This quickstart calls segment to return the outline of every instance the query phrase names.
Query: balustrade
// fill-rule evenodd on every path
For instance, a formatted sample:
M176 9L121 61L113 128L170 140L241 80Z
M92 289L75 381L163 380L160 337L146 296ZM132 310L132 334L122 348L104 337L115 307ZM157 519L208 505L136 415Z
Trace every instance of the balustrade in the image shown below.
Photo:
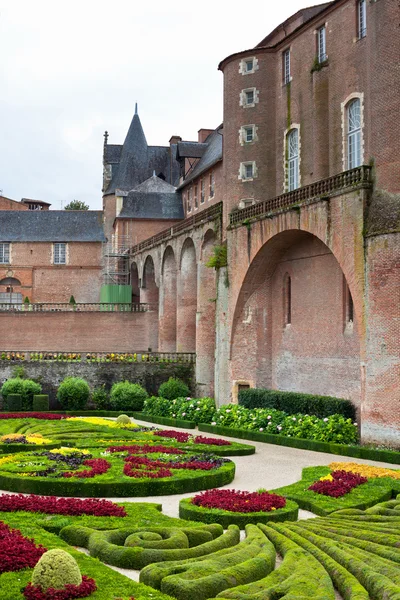
M163 363L194 363L196 359L195 353L181 353L145 352L143 351L131 353L121 352L70 352L48 351L0 351L0 364L22 362L47 362L90 363L119 363L119 364L147 362L152 363L158 362Z
M158 305L153 303L142 303L138 304L122 303L78 303L74 304L68 303L22 303L18 304L10 303L0 303L0 312L32 312L36 313L51 312L135 312L148 312L158 310Z

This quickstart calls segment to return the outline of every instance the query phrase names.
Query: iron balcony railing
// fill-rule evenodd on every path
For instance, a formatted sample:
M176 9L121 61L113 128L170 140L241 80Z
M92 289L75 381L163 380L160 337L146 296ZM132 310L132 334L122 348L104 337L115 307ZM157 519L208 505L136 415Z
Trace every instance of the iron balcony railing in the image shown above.
M68 363L117 363L121 364L142 362L179 363L196 363L196 353L158 352L150 352L140 351L131 353L123 352L79 352L73 351L69 352L51 351L10 351L0 351L0 364L20 362L47 362Z
M218 204L213 205L208 208L203 210L173 226L147 239L132 247L129 254L133 255L150 248L183 232L203 223L216 219L222 215L222 202L216 203Z
M316 198L327 197L343 190L355 187L369 187L372 185L371 176L371 167L365 165L349 170L286 193L271 199L262 201L242 209L237 209L230 214L230 226L241 225L246 220L264 216L270 213L306 203Z
M23 303L18 304L14 303L0 303L0 312L35 312L33 313L54 312L148 312L158 310L158 304L150 303L78 303L74 304L68 303Z

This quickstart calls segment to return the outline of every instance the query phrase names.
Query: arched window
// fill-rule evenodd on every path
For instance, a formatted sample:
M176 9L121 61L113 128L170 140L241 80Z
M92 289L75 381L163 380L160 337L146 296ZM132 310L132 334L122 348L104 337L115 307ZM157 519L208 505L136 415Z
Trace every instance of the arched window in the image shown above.
M290 325L292 320L292 295L291 282L291 278L287 272L284 277L283 293L283 297L284 303L283 301L284 319L284 326Z
M349 103L347 107L347 155L348 163L347 168L352 169L360 166L362 162L361 153L361 104L360 99L356 98Z
M298 129L292 129L287 135L287 176L288 184L287 188L289 192L299 187L299 134Z

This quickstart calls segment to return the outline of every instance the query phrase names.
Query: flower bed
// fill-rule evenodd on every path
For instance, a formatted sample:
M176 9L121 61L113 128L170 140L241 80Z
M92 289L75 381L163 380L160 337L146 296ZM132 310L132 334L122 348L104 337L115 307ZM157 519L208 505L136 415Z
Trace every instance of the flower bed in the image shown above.
M21 511L35 513L41 513L57 515L66 515L75 516L80 515L126 517L126 512L125 508L107 500L99 499L90 499L66 498L50 496L45 496L14 494L4 494L0 496L0 512L14 512Z
M95 580L84 575L83 574L81 585L76 585L68 584L61 590L57 590L53 588L44 591L38 586L34 586L30 582L22 592L27 600L69 600L75 598L84 598L91 595L97 588Z
M256 492L239 491L232 489L212 489L188 499L181 500L179 507L179 514L181 518L211 523L218 523L225 527L231 524L235 524L242 528L249 523L264 523L271 521L296 520L298 515L298 505L291 501L287 501L284 497L264 491Z
M67 415L63 414L44 413L38 412L22 412L18 413L0 413L0 419L19 419L23 418L25 419L30 418L44 420L58 420L65 419Z
M334 470L338 470L350 472L355 473L364 477L371 478L379 478L386 477L397 480L400 480L400 470L387 469L387 468L372 466L364 464L352 463L334 462L329 465L330 469Z
M199 444L221 446L230 446L233 444L229 441L217 438L209 438L201 435L195 436L188 434L188 433L171 430L162 430L160 431L154 431L153 434L158 437L162 437L176 439L178 442L183 443L191 442L194 444Z
M348 494L353 489L367 482L367 478L351 472L342 470L336 470L325 476L321 477L320 479L309 486L308 490L327 496L338 498Z
M47 550L41 545L36 546L33 540L23 536L19 530L10 529L8 525L0 521L0 573L2 573L34 567L40 558Z

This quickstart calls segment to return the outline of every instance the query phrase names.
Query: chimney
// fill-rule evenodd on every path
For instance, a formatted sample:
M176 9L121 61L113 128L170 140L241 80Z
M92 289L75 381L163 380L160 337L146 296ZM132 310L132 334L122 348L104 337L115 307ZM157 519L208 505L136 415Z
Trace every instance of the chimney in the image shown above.
M177 144L182 141L182 138L179 136L172 136L169 141L170 146L174 144Z
M206 139L214 130L212 129L199 129L198 132L198 142L200 143L204 143Z

